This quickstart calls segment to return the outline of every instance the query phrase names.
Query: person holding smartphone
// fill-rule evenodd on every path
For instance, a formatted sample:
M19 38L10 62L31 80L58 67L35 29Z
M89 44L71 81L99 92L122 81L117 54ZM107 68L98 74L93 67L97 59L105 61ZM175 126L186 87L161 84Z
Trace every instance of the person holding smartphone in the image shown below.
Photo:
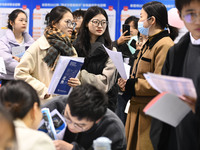
M138 38L138 31L137 29L138 25L137 25L139 18L138 18L134 16L132 16L128 17L125 21L125 22L122 27L123 32L121 36L115 41L114 40L113 45L118 49L116 50L122 52L124 58L129 58L134 54L136 49L135 50L136 46L136 42Z

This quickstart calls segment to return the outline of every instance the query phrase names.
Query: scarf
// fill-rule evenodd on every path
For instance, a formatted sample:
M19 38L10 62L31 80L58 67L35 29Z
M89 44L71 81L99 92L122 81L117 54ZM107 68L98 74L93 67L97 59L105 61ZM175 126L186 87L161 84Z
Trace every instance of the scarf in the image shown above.
M62 32L58 29L54 27L47 27L44 32L44 35L51 46L47 49L47 53L45 57L43 59L44 62L47 63L48 66L51 67L51 68L53 71L57 63L58 59L60 55L65 56L72 56L76 54L73 51L72 45L68 37Z

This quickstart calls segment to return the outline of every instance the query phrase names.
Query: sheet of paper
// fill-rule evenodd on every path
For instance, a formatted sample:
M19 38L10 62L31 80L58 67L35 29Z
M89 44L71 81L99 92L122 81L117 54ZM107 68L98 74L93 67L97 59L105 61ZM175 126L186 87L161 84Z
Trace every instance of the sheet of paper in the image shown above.
M26 46L15 46L17 47L12 47L12 55L15 56L16 56L20 58L24 55L26 48Z
M0 73L7 74L5 65L3 57L0 57Z
M69 79L70 78L75 78L80 70L84 61L84 58L77 57L73 57L61 56L60 57L57 64L54 72L49 86L48 93L51 94L68 95L72 89L67 83Z
M122 53L120 52L110 50L104 46L104 47L110 58L113 62L118 71L120 75L123 79L129 79L126 77L129 77L129 73L127 76L125 68L123 61Z
M157 90L157 91L161 93L162 92L168 92L176 95L179 96L186 95L195 98L197 97L196 91L192 80L188 78L178 77L174 77L170 76L162 75L151 73L147 73L147 77L145 74L145 77L151 86Z
M177 97L176 95L165 92L163 92L155 97L152 101L147 104L143 111L145 112L145 114L149 115L154 118L156 118L162 121L175 127L179 124L184 117L191 111L190 107Z

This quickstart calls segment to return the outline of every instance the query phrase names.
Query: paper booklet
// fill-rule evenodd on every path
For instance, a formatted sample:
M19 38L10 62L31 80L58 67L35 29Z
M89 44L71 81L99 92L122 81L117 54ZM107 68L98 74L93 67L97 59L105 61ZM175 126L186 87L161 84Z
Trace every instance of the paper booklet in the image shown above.
M17 47L12 47L12 55L15 56L19 57L20 58L24 55L25 51L28 47L29 46L15 46Z
M110 58L113 62L118 71L120 75L123 79L128 79L130 74L130 69L131 67L125 63L124 64L122 54L121 52L113 51L107 48L103 45L103 46L108 54Z
M147 114L164 122L176 127L180 122L191 110L191 108L180 99L179 96L187 95L188 96L195 98L197 97L196 91L192 80L187 78L179 77L175 77L169 76L150 73L144 74L144 75L149 84L159 92L162 93L158 95L152 100L147 104L143 111Z
M49 108L44 108L40 111L42 111L43 117L43 118L40 123L39 128L39 129L37 130L42 131L48 134L52 139L53 140L62 140L64 136L64 135L67 125L65 122L65 120L63 116L56 110L58 109L54 109L51 113L49 110Z
M7 74L5 65L3 57L0 57L0 73Z
M69 79L72 78L76 78L83 64L84 60L84 58L76 57L60 56L59 60L58 61L54 72L48 89L48 93L51 94L68 95L70 92L72 88L67 84Z

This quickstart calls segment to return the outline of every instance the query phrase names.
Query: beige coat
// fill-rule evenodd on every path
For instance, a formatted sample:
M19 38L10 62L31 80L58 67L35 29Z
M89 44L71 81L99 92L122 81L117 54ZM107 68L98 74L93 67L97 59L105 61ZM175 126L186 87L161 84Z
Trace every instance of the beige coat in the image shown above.
M17 67L15 69L15 73L14 75L15 79L20 79L25 81L31 85L37 92L39 96L40 100L42 100L42 104L43 103L47 100L44 100L44 95L47 94L48 89L53 73L53 72L42 59L46 56L47 52L47 50L50 46L47 40L44 35L41 37L31 45L25 53ZM77 56L75 49L74 48L74 52L76 55ZM50 96L49 100L51 98Z
M129 111L128 114L125 129L126 129L127 143L127 150L153 150L149 135L151 122L151 118L143 113L143 110L145 106L152 98L158 94L149 84L145 79L143 73L151 72L154 73L161 74L161 70L165 60L168 51L170 47L174 44L172 40L168 37L163 37L163 38L159 40L155 43L151 49L150 49L146 47L141 51L139 52L137 60L134 63L132 74L135 73L135 79L136 78L138 78L138 80L135 84L134 88L135 92L135 96L131 98ZM137 72L136 70L136 66L138 63ZM142 57L140 59L140 57L142 53ZM130 78L134 78L134 76L130 76L132 77Z
M20 150L55 150L55 147L53 142L48 135L43 132L31 129L26 126L22 120L15 120L14 123L16 131L16 133L18 148Z

